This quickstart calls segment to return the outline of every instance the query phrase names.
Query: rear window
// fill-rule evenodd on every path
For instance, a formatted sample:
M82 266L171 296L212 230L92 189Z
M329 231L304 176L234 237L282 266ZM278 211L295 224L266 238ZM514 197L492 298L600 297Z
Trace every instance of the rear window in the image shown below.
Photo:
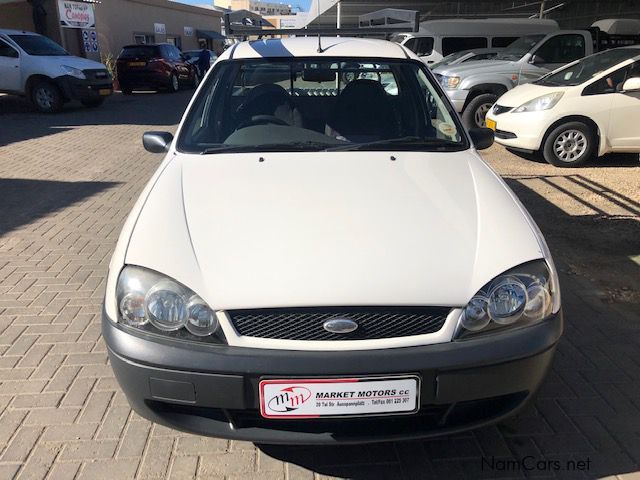
M459 51L478 48L487 48L487 37L447 37L442 39L442 55L445 56Z
M158 47L154 46L133 46L129 47L124 47L122 51L119 56L119 58L127 59L136 58L148 58L161 57L160 52Z

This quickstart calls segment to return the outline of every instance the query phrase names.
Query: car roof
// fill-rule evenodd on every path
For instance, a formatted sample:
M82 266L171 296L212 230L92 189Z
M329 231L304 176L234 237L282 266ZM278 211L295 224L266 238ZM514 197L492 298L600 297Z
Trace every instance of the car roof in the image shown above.
M306 57L330 58L335 57L358 58L417 59L419 58L407 49L396 43L383 40L346 37L292 37L294 38L268 39L240 42L229 47L220 58L221 60L236 59ZM319 43L322 47L319 52Z
M31 35L35 36L39 35L39 34L32 32L23 30L7 29L0 29L0 34L10 35L14 35L18 34L23 35Z

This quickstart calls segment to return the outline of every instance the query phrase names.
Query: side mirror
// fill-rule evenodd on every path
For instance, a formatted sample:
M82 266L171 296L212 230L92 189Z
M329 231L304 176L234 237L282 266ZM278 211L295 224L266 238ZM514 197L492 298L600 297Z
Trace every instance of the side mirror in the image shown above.
M640 77L634 77L627 79L624 83L622 87L622 91L623 93L630 92L639 92L640 90Z
M471 128L469 131L470 136L477 151L478 150L483 150L488 148L492 146L494 142L494 131L488 128Z
M156 131L151 131L143 133L143 145L146 150L152 153L164 153L168 151L171 144L173 140L173 136L170 132Z
M544 63L544 60L540 57L534 54L535 55L532 55L529 61L530 64L534 65L538 65Z

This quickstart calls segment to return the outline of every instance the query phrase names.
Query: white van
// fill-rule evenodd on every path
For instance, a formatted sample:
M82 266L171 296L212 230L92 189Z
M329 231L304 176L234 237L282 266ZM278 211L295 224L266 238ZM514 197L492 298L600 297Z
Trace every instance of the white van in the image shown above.
M500 48L505 47L523 35L534 33L549 33L560 28L555 20L543 19L503 18L499 19L489 18L485 19L453 19L433 20L421 22L419 31L415 33L405 33L394 35L391 40L403 45L415 53L428 64L436 63L449 54L464 50L479 48Z

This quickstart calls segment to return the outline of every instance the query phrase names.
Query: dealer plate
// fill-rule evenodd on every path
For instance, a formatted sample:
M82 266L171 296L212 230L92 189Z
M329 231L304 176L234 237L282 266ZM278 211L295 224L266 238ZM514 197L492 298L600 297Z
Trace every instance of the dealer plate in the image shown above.
M497 127L497 125L496 121L490 119L486 119L486 127L491 129L491 130L495 131Z
M128 62L127 66L128 65L130 67L135 67L146 66L146 62Z
M98 92L98 94L102 96L106 96L111 95L112 91L111 89L99 89Z
M391 377L368 377L320 379L270 379L259 382L261 415L266 418L309 418L361 416L416 413L419 408L420 379L416 376L395 376Z

